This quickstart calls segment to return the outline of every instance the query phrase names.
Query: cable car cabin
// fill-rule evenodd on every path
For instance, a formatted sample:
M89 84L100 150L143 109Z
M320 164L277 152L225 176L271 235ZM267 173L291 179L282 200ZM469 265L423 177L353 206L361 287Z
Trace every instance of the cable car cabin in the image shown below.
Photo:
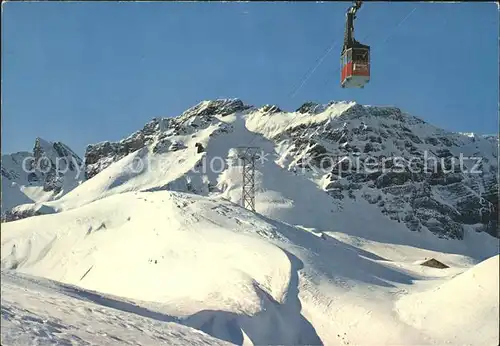
M341 84L342 88L362 88L370 81L370 47L365 45L359 44L359 46L346 49L341 56Z
M357 12L360 8L363 2L358 0L346 11L346 23L344 37L344 43L341 54L341 84L342 88L363 88L370 79L370 47L359 42L354 37L354 21Z

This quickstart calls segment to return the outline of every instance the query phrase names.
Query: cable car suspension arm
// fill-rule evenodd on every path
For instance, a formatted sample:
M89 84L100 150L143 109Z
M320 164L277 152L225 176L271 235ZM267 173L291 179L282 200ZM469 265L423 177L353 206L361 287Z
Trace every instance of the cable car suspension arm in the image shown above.
M344 51L350 47L358 43L354 38L354 19L356 19L356 15L357 11L361 8L362 1L356 0L352 6L347 10L346 17L346 22L344 40L344 46L342 51Z

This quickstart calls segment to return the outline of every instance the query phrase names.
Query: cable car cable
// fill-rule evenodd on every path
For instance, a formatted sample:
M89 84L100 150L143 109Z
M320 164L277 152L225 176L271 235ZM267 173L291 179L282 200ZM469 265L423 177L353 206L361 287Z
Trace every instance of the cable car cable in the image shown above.
M315 62L316 64L315 66L309 69L306 73L301 79L301 81L298 87L293 90L289 95L293 99L298 92L314 73L317 69L322 63L326 57L331 52L338 42L338 39L334 39L330 45L322 52L324 52L322 56L317 58Z
M416 7L414 7L399 23L395 26L391 32L377 47L380 47L384 45L394 34L396 29L400 27L404 21L406 21L413 13L416 9ZM334 75L339 71L341 67L339 66L338 66L333 74L329 74L329 76ZM367 39L370 35L366 35L363 39L363 41ZM330 82L331 80L330 78L326 80L326 83ZM293 124L289 126L293 128ZM307 131L307 127L304 131L304 132ZM303 133L301 136L302 137Z
M386 38L381 44L382 45L386 43L395 33L395 30L401 26L401 24L409 18L417 8L418 7L414 7L412 11L405 16L393 30L391 34L388 36Z
M290 97L293 98L297 95L298 91L304 86L307 81L314 73L324 60L331 52L338 42L338 39L334 39L330 46L324 50L324 54L319 58L316 59L316 65L311 69L309 69L307 73L303 76L300 84L294 91L289 94ZM253 142L257 134L255 134L252 138L247 146L250 146ZM264 124L264 127L270 119L269 117Z
M292 92L290 98L294 98L300 90L314 73L317 70L324 60L331 52L338 42L338 40L335 40L320 59L317 59L317 63L313 68L313 69L309 71L305 78L303 78L300 85Z
M310 71L312 70L314 71L317 67L319 65L314 65L316 66L311 67L302 77L300 80L301 85L293 90L296 90L290 93L292 94L297 90L301 88L303 82L308 79L308 75L310 76L313 72ZM317 58L316 59L315 63L317 63L319 61L324 59L324 56L328 54L328 53L336 43L337 43L338 39L334 39L331 44L323 51L323 55Z
M328 55L333 49L338 41L339 40L334 40L326 52L319 60L319 61L313 69L307 74L305 79L303 78L298 88L296 88L294 92L291 93L291 98L294 98L295 96L298 92L314 73ZM356 0L358 1L354 1L354 5L351 6L348 10L348 12L353 12L355 17L355 13L360 9L362 2L363 1ZM344 45L345 43L345 36L344 38Z
M337 44L338 40L334 40L333 42L322 57L319 60L312 70L306 74L306 78L302 80L302 81L298 88L292 93L291 97L293 98L312 75L317 69L321 64L329 53L332 51L336 44ZM350 10L355 8L355 13L361 6L361 1L355 1L355 5L354 5L349 8L349 12ZM250 146L251 142L252 144L254 140L255 139L257 134L255 134L247 146ZM291 121L291 124L286 127L293 127L294 121ZM270 119L269 117L264 124L264 127Z
M382 44L382 45L394 34L394 30L396 30L403 22L407 20L410 16L416 10L415 6L410 13L405 16L391 31L391 33L384 40ZM310 78L310 77L315 71L326 57L331 51L335 45L338 40L335 40L328 50L320 60L320 62L314 67L312 72L306 80ZM258 134L259 133L255 133L254 135L247 146L250 146L253 142ZM329 74L332 76L337 73L340 69L340 65L333 74ZM329 84L329 83L333 79L329 78L331 79L327 79L325 85ZM291 121L291 124L286 127L291 127L293 128L294 121ZM268 123L271 118L269 117L264 124L264 126ZM305 83L304 81L298 89L300 89ZM364 39L365 39L370 36L366 35ZM297 91L293 93L296 95Z

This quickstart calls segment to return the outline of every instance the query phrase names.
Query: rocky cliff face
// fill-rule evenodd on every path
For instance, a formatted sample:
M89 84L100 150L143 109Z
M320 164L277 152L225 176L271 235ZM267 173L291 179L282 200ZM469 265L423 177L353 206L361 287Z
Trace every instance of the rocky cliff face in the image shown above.
M439 237L463 239L465 226L469 225L479 231L484 231L498 237L497 223L498 211L497 179L498 169L498 137L470 136L447 132L429 125L422 120L404 113L398 108L354 105L334 119L293 126L272 138L287 148L291 168L323 173L323 189L334 198L363 198L379 207L380 211L396 221L405 223L410 230L419 231L424 226ZM313 118L316 106L307 103L297 111L310 114Z
M29 163L31 169L28 175L28 181L33 182L40 182L43 186L43 190L47 192L54 191L56 194L62 191L65 182L81 181L83 178L80 171L83 167L83 160L67 146L60 142L49 142L37 137L33 150L33 158Z
M207 101L201 102L195 106L187 110L177 118L155 118L145 125L143 129L118 142L104 142L93 145L89 145L86 150L85 156L86 178L90 179L114 162L139 149L154 143L153 152L163 152L167 150L176 150L180 148L181 144L173 142L170 137L181 135L191 134L212 124L220 123L217 119L212 116L216 114L224 116L251 108L238 99L222 99L224 100Z

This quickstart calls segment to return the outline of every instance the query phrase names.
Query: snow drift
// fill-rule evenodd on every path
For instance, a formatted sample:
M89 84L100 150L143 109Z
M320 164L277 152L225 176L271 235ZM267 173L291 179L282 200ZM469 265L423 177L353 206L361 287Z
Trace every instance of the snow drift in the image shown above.
M121 345L129 343L144 345L164 344L173 345L231 345L226 342L212 337L200 331L178 324L161 315L157 315L145 309L141 310L136 306L72 286L60 284L49 280L2 272L1 301L2 306L1 339L2 345L54 344L67 345ZM99 305L94 304L91 298L98 298Z
M500 312L499 307L499 270L500 266L499 254L486 260L430 290L405 296L397 304L397 311L407 323L431 334L440 336L443 340L452 335L454 336L448 341L455 344L462 344L493 345L498 343L499 337L499 328L489 328L489 321L498 321Z

